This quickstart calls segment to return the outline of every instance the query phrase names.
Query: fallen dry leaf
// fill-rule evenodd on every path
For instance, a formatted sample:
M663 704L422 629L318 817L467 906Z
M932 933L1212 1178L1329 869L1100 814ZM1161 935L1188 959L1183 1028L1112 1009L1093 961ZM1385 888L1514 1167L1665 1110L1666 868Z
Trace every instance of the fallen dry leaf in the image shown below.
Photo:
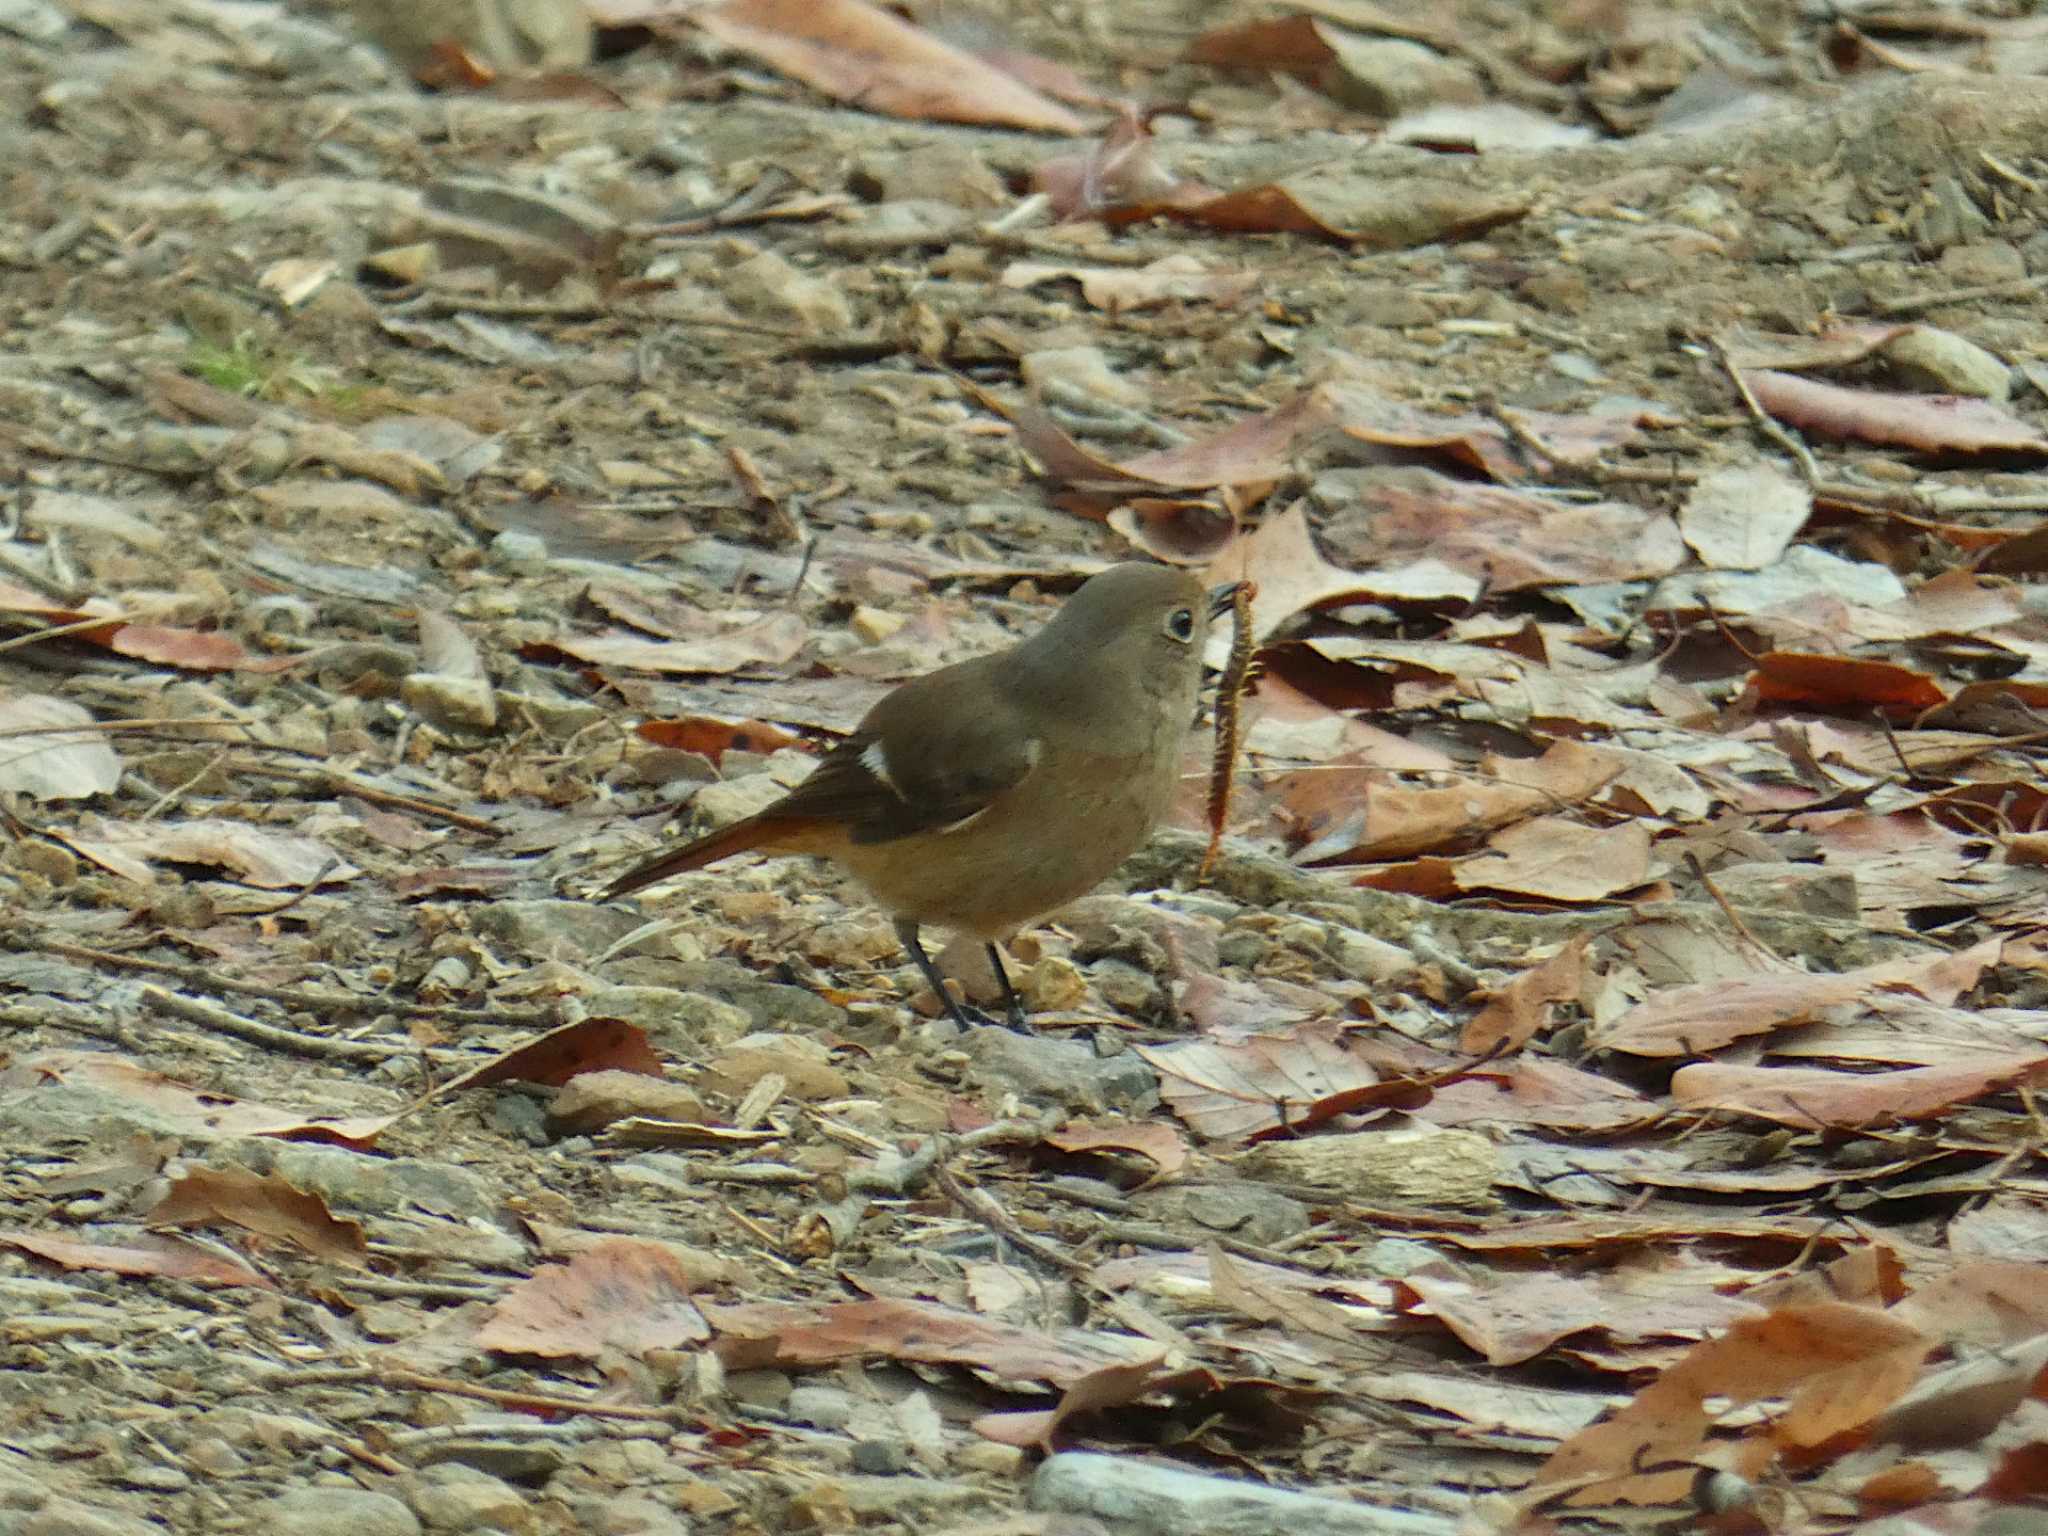
M1169 1126L1156 1122L1069 1123L1046 1135L1046 1144L1060 1151L1071 1153L1102 1152L1133 1152L1150 1160L1157 1166L1159 1178L1170 1178L1185 1166L1191 1154L1184 1140Z
M0 694L0 791L39 800L79 799L112 792L118 785L123 767L107 736L91 730L93 716L79 705L49 696L9 690Z
M711 1331L691 1295L696 1283L690 1269L664 1244L634 1238L615 1238L588 1246L564 1264L543 1266L532 1278L517 1285L495 1304L476 1336L476 1346L501 1353L552 1358L594 1359L610 1350L634 1356L656 1349L674 1349L704 1341Z
M1907 990L1944 1005L1968 990L1998 957L2000 942L1992 938L1966 950L1885 961L1844 973L1777 972L1671 987L1588 1032L1587 1047L1648 1056L1701 1055L1748 1036L1768 1033L1815 1019L1824 1012L1887 991Z
M2033 1083L2048 1075L2048 1053L2037 1050L1989 1054L1978 1060L1884 1072L1837 1072L1818 1069L1697 1063L1679 1069L1670 1085L1674 1102L1681 1107L1748 1115L1804 1129L1851 1129L1927 1118L1954 1106L2011 1087Z
M616 1070L657 1078L665 1075L664 1063L641 1028L624 1020L599 1016L578 1020L509 1047L493 1059L437 1086L428 1097L437 1100L460 1090L519 1080L558 1088L582 1073Z
M1758 702L1797 705L1867 716L1873 709L1893 718L1914 718L1946 702L1947 694L1940 684L1923 672L1893 662L1774 651L1759 657L1749 685Z
M1507 985L1486 998L1480 1012L1466 1024L1460 1038L1461 1049L1476 1055L1493 1055L1515 1050L1549 1027L1558 1003L1579 1001L1586 983L1586 964L1590 938L1583 934L1573 936L1554 955L1518 973Z
M1312 1021L1285 1032L1248 1035L1240 1040L1200 1039L1159 1046L1133 1044L1130 1049L1161 1073L1161 1093L1168 1106L1199 1135L1218 1140L1241 1140L1310 1128L1337 1115L1397 1102L1405 1107L1427 1101L1428 1091L1403 1083L1383 1083L1379 1073L1345 1042L1354 1027L1341 1022Z
M362 872L312 837L220 818L179 821L115 821L90 817L79 830L50 832L83 856L122 877L146 884L153 879L151 864L199 865L224 869L244 883L266 889L292 889L347 882Z
M297 1188L279 1173L259 1174L244 1168L199 1166L173 1179L165 1195L143 1218L154 1227L226 1225L293 1242L316 1259L364 1269L367 1243L360 1223L336 1218L319 1195Z
M1566 1502L1666 1503L1683 1498L1694 1477L1690 1461L1705 1444L1716 1416L1709 1402L1740 1404L1790 1392L1791 1407L1751 1438L1759 1445L1811 1446L1876 1418L1910 1385L1933 1342L1910 1326L1877 1309L1823 1302L1786 1308L1738 1322L1720 1337L1696 1347L1612 1417L1576 1435L1551 1457L1538 1475L1537 1489L1593 1482Z
M703 31L832 97L872 111L913 119L998 125L1059 134L1078 134L1086 130L1081 118L1018 79L890 13L857 0L730 0L724 4L691 11L687 19Z
M1768 369L1743 371L1742 378L1765 409L1789 425L1826 436L1909 448L1925 453L1972 453L1991 452L2048 454L2048 438L1989 401L1953 395L1887 393L1850 389Z
M204 1251L176 1238L146 1236L116 1243L100 1243L71 1236L15 1230L0 1232L0 1243L74 1270L93 1270L125 1275L169 1278L207 1284L275 1289L275 1283L263 1274L214 1251Z

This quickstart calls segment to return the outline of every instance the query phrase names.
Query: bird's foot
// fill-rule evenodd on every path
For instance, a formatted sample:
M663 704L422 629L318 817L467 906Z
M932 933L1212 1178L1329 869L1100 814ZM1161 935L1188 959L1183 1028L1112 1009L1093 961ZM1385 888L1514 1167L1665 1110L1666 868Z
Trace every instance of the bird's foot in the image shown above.
M955 1001L949 995L945 999L947 1014L963 1032L975 1028L1004 1028L1024 1034L1034 1033L1027 1016L1020 1007L999 1015L964 1001Z

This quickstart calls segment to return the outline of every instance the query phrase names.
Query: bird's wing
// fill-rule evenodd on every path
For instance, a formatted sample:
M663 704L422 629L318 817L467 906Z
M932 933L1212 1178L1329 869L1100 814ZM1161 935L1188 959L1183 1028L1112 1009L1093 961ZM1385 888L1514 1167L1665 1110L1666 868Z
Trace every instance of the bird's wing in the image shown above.
M973 709L946 709L949 699L927 696L925 708L905 708L895 695L863 722L862 728L827 755L813 774L773 809L779 815L816 818L844 825L856 843L877 843L952 826L972 818L1025 779L1040 758L1040 743L999 699L971 692Z

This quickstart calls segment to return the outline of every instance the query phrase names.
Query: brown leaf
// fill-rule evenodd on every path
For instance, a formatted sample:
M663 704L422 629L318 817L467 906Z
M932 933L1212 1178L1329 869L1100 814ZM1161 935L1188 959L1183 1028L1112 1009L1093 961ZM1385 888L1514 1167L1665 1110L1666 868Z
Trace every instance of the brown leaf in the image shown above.
M1060 155L1038 165L1032 173L1032 189L1045 197L1055 218L1063 221L1086 216L1105 215L1138 206L1156 207L1201 202L1215 195L1205 184L1179 177L1160 159L1145 116L1125 104L1100 139L1083 150Z
M172 1278L206 1284L275 1289L275 1283L259 1272L217 1253L202 1251L181 1240L159 1237L144 1237L116 1244L102 1244L71 1236L17 1230L0 1232L0 1243L74 1270L94 1270L126 1275Z
M438 1086L429 1097L439 1099L460 1090L511 1081L524 1081L559 1088L581 1073L616 1070L657 1078L665 1076L665 1065L642 1029L620 1018L590 1017L559 1027L509 1047L493 1059Z
M1135 497L1113 508L1106 521L1136 549L1168 564L1201 565L1212 561L1229 546L1237 531L1237 520L1228 509L1208 500Z
M1205 201L1177 198L1172 202L1140 203L1115 211L1112 222L1127 223L1162 216L1220 231L1263 234L1288 233L1378 249L1399 249L1470 237L1525 216L1531 206L1525 198L1489 192L1451 180L1367 178L1348 166L1305 172L1279 181L1231 189Z
M1489 840L1487 852L1459 861L1454 872L1457 886L1462 891L1497 891L1561 902L1595 902L1644 885L1650 879L1650 828L1636 820L1605 828L1593 828L1565 817L1536 817L1500 831Z
M1440 1126L1484 1124L1549 1128L1568 1131L1617 1131L1646 1125L1664 1116L1663 1104L1598 1075L1541 1056L1525 1056L1499 1065L1490 1065L1463 1081L1437 1087L1430 1103L1415 1112L1418 1118Z
M1465 1026L1459 1043L1463 1050L1480 1055L1513 1051L1549 1027L1557 1003L1578 1001L1585 986L1589 936L1581 933L1570 938L1554 956L1518 973L1508 985L1491 994L1480 1011Z
M1397 783L1374 786L1355 825L1347 828L1348 839L1329 835L1296 856L1304 863L1366 862L1470 845L1474 839L1558 806L1584 803L1612 782L1622 770L1612 759L1569 742L1559 742L1534 761L1483 760L1479 774L1442 788L1416 788ZM1439 895L1487 886L1490 860L1479 859L1468 879L1463 864L1443 863ZM1385 888L1394 883L1372 874L1361 877L1359 883Z
M1904 447L1927 453L1965 453L1994 452L2048 454L2048 438L1989 401L1961 396L1872 392L1844 388L1772 370L1743 370L1741 377L1769 413L1790 425L1826 436Z
M1198 1134L1213 1139L1240 1140L1284 1130L1304 1130L1338 1115L1375 1105L1390 1089L1362 1056L1347 1047L1345 1038L1355 1026L1339 1022L1313 1021L1283 1033L1253 1034L1240 1040L1200 1039L1159 1046L1132 1044L1131 1049L1162 1074L1161 1094L1170 1108Z
M1350 384L1327 385L1336 422L1344 433L1365 443L1408 450L1437 449L1458 469L1476 470L1505 485L1547 478L1560 466L1586 467L1614 454L1640 437L1645 415L1560 414L1532 409L1501 409L1497 415L1444 415Z
M1613 500L1561 505L1554 499L1511 488L1468 483L1418 469L1402 478L1369 481L1326 525L1323 537L1335 558L1388 573L1412 563L1429 561L1480 580L1491 591L1516 591L1551 585L1643 579L1667 575L1684 563L1688 551L1676 525L1668 514Z
M1202 578L1209 586L1249 579L1260 593L1254 609L1254 636L1261 641L1304 611L1361 595L1369 586L1369 579L1334 565L1321 554L1310 529L1305 502L1297 502L1266 518L1259 527L1224 549L1204 570ZM1232 638L1224 632L1210 636L1211 663L1220 666Z
M239 1227L267 1237L292 1241L317 1259L364 1269L367 1244L361 1224L334 1217L321 1196L295 1187L280 1173L260 1175L244 1168L200 1166L174 1179L163 1197L143 1219L154 1227L221 1225Z
M1135 1152L1157 1164L1159 1178L1171 1177L1185 1166L1190 1156L1190 1150L1184 1140L1169 1126L1158 1122L1114 1122L1100 1124L1070 1123L1048 1134L1045 1142L1060 1151L1072 1153L1115 1151Z
M1288 472L1299 440L1330 423L1325 393L1314 389L1277 408L1245 417L1225 429L1174 447L1141 454L1121 464L1105 460L1080 445L1033 402L1014 404L962 378L959 382L978 402L1013 423L1019 446L1039 461L1046 474L1057 482L1101 491L1202 490L1269 482Z
M738 751L765 756L783 748L800 745L803 739L771 723L757 719L727 720L698 714L671 720L645 720L635 727L635 735L651 744L672 750L696 753L717 766L726 751Z
M1975 985L1983 970L1996 961L2001 942L1991 938L1967 950L1885 961L1844 973L1780 972L1683 985L1664 990L1587 1033L1587 1048L1651 1056L1699 1055L1737 1040L1811 1021L1823 1012L1890 990L1909 990L1944 1006Z
M1910 1385L1933 1341L1882 1311L1832 1302L1784 1307L1765 1316L1738 1322L1720 1337L1697 1346L1611 1418L1584 1431L1559 1448L1538 1474L1537 1487L1577 1485L1593 1479L1594 1485L1568 1502L1669 1502L1684 1496L1694 1477L1691 1465L1644 1473L1640 1468L1689 1462L1704 1446L1715 1417L1708 1400L1725 1399L1734 1406L1792 1392L1792 1405L1775 1423L1772 1438L1782 1445L1809 1446L1875 1418Z
M1061 134L1085 132L1081 118L1011 75L862 0L730 0L724 4L691 12L687 19L725 44L758 59L832 97L869 110L909 119L998 125Z
M1090 1438L1113 1438L1141 1446L1159 1444L1163 1436L1181 1434L1182 1425L1229 1431L1234 1440L1248 1431L1267 1443L1297 1444L1311 1423L1307 1408L1335 1394L1271 1381L1221 1377L1204 1367L1166 1368L1156 1358L1108 1365L1069 1385L1052 1410L989 1414L975 1420L972 1427L984 1437L1007 1444L1055 1451L1063 1431L1083 1419Z
M2048 1051L1988 1053L1978 1060L1886 1072L1836 1072L1817 1069L1696 1063L1679 1069L1671 1083L1672 1100L1681 1107L1748 1115L1804 1129L1850 1129L1932 1117L1958 1104L2048 1076Z
M556 661L566 657L604 667L620 667L659 673L702 675L726 674L763 666L781 666L798 656L808 639L808 629L800 616L782 611L714 634L679 640L653 640L616 633L593 636L566 636L550 642L534 642L521 647L521 654L531 660Z
M1054 1450L1054 1436L1063 1423L1074 1416L1132 1403L1147 1395L1187 1384L1190 1376L1207 1374L1163 1368L1164 1351L1149 1358L1104 1366L1067 1385L1058 1404L1052 1410L991 1414L975 1419L974 1430L988 1439L1017 1446Z
M300 663L300 657L254 657L232 635L159 625L129 624L116 628L105 642L111 651L138 659L194 671L246 670L251 671L281 671Z
M1621 1339L1694 1338L1715 1327L1734 1323L1757 1312L1754 1304L1715 1293L1703 1277L1695 1287L1671 1284L1672 1276L1633 1276L1625 1270L1582 1274L1500 1272L1470 1279L1452 1273L1447 1266L1430 1266L1402 1278L1397 1287L1413 1293L1455 1335L1494 1366L1513 1365L1535 1358L1560 1340L1586 1330L1604 1330Z
M495 1304L475 1338L478 1347L503 1353L554 1358L594 1359L610 1350L632 1355L698 1343L709 1337L710 1329L691 1296L695 1282L689 1268L664 1244L632 1238L615 1238L588 1247L563 1264L545 1266Z
M312 837L228 819L198 819L183 821L117 821L92 819L85 831L51 832L85 857L123 878L149 883L151 862L224 868L244 883L266 889L299 889L317 881L324 886L353 880L361 871Z
M1927 675L1894 662L1776 651L1758 657L1750 685L1757 700L1767 703L1789 703L1865 716L1874 709L1894 717L1912 718L1945 702L1948 696L1939 683Z

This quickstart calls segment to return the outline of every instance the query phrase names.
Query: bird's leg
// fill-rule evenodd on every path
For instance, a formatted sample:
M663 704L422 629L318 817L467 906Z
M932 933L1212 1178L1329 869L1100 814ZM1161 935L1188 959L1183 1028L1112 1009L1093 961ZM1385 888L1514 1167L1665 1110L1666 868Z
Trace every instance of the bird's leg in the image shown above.
M952 1020L965 1032L978 1023L985 1024L990 1020L975 1017L976 1010L972 1010L955 1000L945 983L945 979L922 945L917 921L899 917L894 925L899 941L910 956Z
M1031 1033L1027 1012L1008 975L998 946L990 941L986 946L988 959L1001 989L1007 1025L1013 1030L1024 1033Z

